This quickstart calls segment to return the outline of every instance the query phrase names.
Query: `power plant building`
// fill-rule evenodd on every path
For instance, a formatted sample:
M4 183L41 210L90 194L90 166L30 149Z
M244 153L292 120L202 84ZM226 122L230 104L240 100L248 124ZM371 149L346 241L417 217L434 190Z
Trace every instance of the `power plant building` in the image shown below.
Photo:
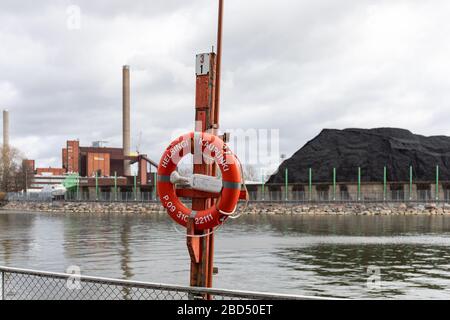
M27 160L27 164L34 173L33 183L30 189L42 189L44 185L51 184L60 183L70 175L77 175L80 177L79 182L79 186L82 192L91 192L93 188L95 189L99 188L103 191L107 192L116 187L122 191L131 191L136 186L142 191L148 191L153 192L154 185L153 176L151 173L151 166L157 167L157 164L149 159L146 155L140 154L132 155L130 152L130 135L131 129L130 118L130 70L129 66L123 66L122 71L122 77L123 81L122 86L122 113L123 118L122 125L122 132L123 144L121 148L103 147L101 141L94 142L91 146L80 146L79 140L68 140L61 151L62 168L35 168L34 160ZM137 163L137 175L132 175L130 166ZM8 121L7 114L4 113L4 121ZM4 139L8 139L8 134L4 134ZM8 129L8 124L3 126Z
M142 154L125 156L122 148L83 146L76 140L70 140L66 142L66 147L62 148L62 168L32 168L35 174L32 188L39 189L47 183L51 185L50 176L59 181L65 178L69 175L75 174L81 177L80 182L80 188L95 188L97 184L104 191L110 191L116 184L123 191L131 191L134 186L135 175L125 175L125 163L137 164L136 185L143 191L153 191L153 174L151 174L151 166L158 166L146 156ZM34 163L34 160L27 160L29 164Z

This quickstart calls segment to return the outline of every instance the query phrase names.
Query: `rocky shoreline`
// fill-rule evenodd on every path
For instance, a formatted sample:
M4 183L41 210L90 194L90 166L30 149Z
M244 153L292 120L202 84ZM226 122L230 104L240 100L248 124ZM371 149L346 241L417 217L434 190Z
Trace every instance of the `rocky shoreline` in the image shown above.
M250 203L246 208L240 203L238 210L245 210L245 214L256 215L260 214L269 215L380 215L450 215L450 204L436 203L332 203ZM19 212L73 213L78 214L109 213L130 214L156 214L165 213L164 208L158 203L130 203L74 202L10 202L1 207L0 211Z

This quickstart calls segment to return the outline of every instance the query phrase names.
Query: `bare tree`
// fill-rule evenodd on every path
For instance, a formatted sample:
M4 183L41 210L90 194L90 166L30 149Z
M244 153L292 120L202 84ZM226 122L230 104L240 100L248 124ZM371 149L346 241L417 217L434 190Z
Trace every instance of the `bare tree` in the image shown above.
M0 157L0 189L4 192L8 192L19 191L23 185L21 176L20 175L23 158L24 158L21 152L17 149L9 146L5 147L1 146L2 151Z
M252 165L251 165L248 164L243 166L243 170L244 178L246 181L259 181L261 177L259 176L256 168Z

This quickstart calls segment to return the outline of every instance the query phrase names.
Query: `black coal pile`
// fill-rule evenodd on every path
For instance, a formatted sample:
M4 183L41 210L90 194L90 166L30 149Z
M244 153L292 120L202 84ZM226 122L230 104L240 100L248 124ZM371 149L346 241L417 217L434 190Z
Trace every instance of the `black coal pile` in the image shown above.
M407 130L392 128L377 128L375 129L351 129L339 130L325 129L316 137L299 150L290 158L283 162L276 173L271 176L268 183L272 184L285 183L285 169L288 168L289 183L308 183L308 169L312 168L314 182L332 182L333 167L337 169L337 182L356 182L358 175L358 167L361 167L361 181L366 182L382 182L384 167L386 165L388 181L395 182L409 182L410 165L413 167L413 179L417 182L434 182L436 175L436 165L440 166L440 181L450 181L450 137L444 136L432 136L428 137L414 134Z

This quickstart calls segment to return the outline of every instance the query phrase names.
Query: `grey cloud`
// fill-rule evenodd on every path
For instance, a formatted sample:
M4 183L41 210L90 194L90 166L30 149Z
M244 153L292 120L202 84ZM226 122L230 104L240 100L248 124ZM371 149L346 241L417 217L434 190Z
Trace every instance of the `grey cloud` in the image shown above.
M449 115L448 45L445 37L450 31L447 19L450 8L446 1L433 1L432 5L419 1L364 1L226 0L221 128L280 128L282 152L290 155L324 128L400 126L422 134L450 134L444 121ZM42 165L59 165L60 149L68 138L80 138L84 145L99 138L109 140L111 144L120 145L121 107L121 65L130 63L132 71L133 146L140 131L144 134L141 149L157 160L173 131L180 128L192 129L195 81L194 58L196 53L208 51L215 41L216 2L204 0L167 1L85 1L2 1L0 5L0 42L0 92L11 87L17 91L17 96L4 92L11 114L12 141L20 144L24 152L42 160ZM83 14L82 30L69 32L65 27L67 5L79 5Z

